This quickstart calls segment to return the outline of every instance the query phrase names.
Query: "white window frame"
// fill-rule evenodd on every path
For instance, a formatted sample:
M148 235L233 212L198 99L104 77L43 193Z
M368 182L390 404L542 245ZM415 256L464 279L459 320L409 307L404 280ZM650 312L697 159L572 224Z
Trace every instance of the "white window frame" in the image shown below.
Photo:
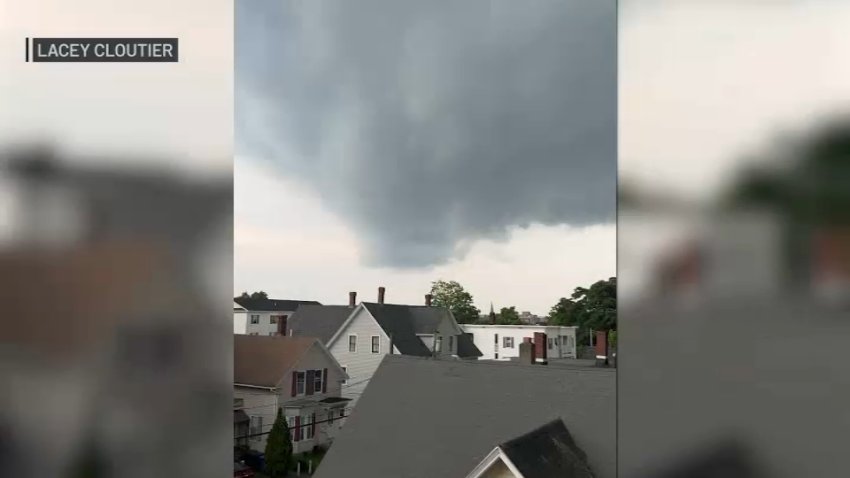
M296 439L295 418L297 417L291 416L287 416L286 419L288 427L290 432L290 436L291 440L295 440Z
M249 314L249 323L252 325L258 325L260 320L260 315L258 314Z
M345 365L341 365L341 368L343 372L347 375L347 366ZM348 379L344 378L342 381L343 386L344 385L348 383Z
M296 396L301 396L306 395L306 375L307 377L306 371L296 371L296 384L295 388L296 390ZM301 389L299 392L299 378L301 378Z
M323 370L314 370L314 394L318 394L322 393L323 377ZM318 388L317 386L318 383Z
M277 321L278 317L277 315L270 315L269 318L269 325L273 325L277 324L278 320Z
M380 336L378 335L372 335L371 338L370 345L371 349L370 349L372 354L380 354ZM376 338L377 340L377 351L376 348Z
M436 336L435 348L435 352L438 353L442 353L442 338L441 334Z
M509 348L511 349L515 348L515 342L514 337L510 336L503 336L502 339L503 339L502 348Z
M356 353L357 351L357 346L358 338L357 334L349 334L348 337L348 349L349 353ZM352 351L352 343L351 339L354 338L353 349Z
M249 429L249 433L251 441L260 441L262 437L261 433L263 432L263 415L250 415Z
M309 440L314 438L313 433L313 427L312 414L307 414L309 415L302 416L301 420L303 425L304 430L303 440Z

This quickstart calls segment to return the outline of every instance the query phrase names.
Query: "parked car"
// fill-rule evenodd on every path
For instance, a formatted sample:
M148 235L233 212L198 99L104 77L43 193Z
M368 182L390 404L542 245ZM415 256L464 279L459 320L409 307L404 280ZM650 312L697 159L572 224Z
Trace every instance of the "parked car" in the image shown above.
M261 472L264 470L265 464L264 454L256 451L242 448L235 448L234 453L234 458L236 462L243 463L251 468L255 471Z
M234 462L234 475L233 473L234 478L252 478L256 475L253 470L245 464L237 462Z

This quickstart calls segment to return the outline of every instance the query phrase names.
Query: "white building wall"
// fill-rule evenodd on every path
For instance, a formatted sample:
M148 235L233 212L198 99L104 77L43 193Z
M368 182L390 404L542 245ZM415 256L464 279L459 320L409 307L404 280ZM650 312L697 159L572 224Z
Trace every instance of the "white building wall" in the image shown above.
M271 316L282 316L291 317L294 311L239 311L234 313L234 334L258 335L267 336L276 334L278 329L277 323L271 323ZM252 323L255 319L257 323ZM244 322L244 326L240 325Z
M247 316L245 311L234 311L234 334L238 334L247 335Z
M341 366L345 368L349 376L348 382L342 386L342 396L352 399L351 407L356 404L356 400L360 397L389 349L389 338L365 308L360 306L349 323L339 334L334 342L330 344L329 349ZM379 354L371 353L371 336L378 336L380 344ZM355 352L349 352L349 335L357 335L357 346ZM396 349L393 353L399 353Z
M484 325L461 324L460 327L466 332L472 334L473 341L482 353L481 359L496 360L508 360L519 356L519 345L525 337L533 338L535 332L541 332L547 334L547 354L549 358L576 358L575 327L556 326ZM513 338L513 347L505 347L505 337ZM495 340L498 334L498 341Z

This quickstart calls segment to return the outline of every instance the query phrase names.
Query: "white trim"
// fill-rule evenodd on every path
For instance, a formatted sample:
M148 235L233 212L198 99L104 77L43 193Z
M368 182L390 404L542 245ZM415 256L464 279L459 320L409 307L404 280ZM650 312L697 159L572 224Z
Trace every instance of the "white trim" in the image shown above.
M501 449L500 447L496 447L464 478L479 478L493 466L498 461L502 461L506 466L516 478L524 478L524 476Z
M359 342L358 337L359 339L358 334L348 334L347 337L348 337L347 346L347 352L350 353L357 353ZM351 337L355 337L354 346L354 350L351 350Z
M381 352L381 336L379 335L371 335L370 338L370 354L380 354ZM378 348L377 352L375 351L374 350L373 343L375 338L378 338Z
M503 453L500 448L500 457L505 464L514 475L518 478L523 478L523 475L513 463L507 455L507 454Z
M277 387L260 386L254 385L244 384L238 383L234 383L234 386L261 389L270 391L274 392L273 391L277 390Z
M360 309L365 309L362 303L354 307L352 311L348 317L331 338L327 343L328 349L332 348L333 345L338 338L347 328Z
M494 462L499 459L501 452L500 448L496 447L487 455L485 457L465 478L479 478L483 473L487 471Z

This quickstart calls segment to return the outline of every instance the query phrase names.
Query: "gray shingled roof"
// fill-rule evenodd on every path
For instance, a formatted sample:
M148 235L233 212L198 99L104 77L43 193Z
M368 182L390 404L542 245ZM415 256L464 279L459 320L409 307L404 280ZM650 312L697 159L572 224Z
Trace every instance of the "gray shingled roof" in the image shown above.
M319 302L315 301L290 300L272 299L267 299L259 298L255 299L238 297L233 299L236 303L249 311L295 311L301 305L319 305Z
M432 307L369 303L363 302L365 307L391 339L393 344L401 354L425 357L429 357L432 353L416 334L434 334L440 319L445 312L438 308ZM430 310L416 310L418 309L432 309Z
M347 319L354 310L352 307L335 305L331 306L313 305L301 305L288 320L287 326L292 332L294 336L316 337L326 345Z
M457 343L457 355L462 358L480 357L484 355L475 345L471 333L465 333L458 336Z
M522 474L524 478L595 478L588 466L585 453L578 447L561 419L556 419L534 430L500 445L503 452Z
M616 461L615 444L615 390L616 372L611 369L574 369L533 365L431 359L398 355L387 355L360 399L357 406L317 470L316 478L353 478L383 476L412 478L463 477L475 468L496 446L526 433L536 425L560 418L569 429L577 446L587 454L589 464L598 478L614 478Z

